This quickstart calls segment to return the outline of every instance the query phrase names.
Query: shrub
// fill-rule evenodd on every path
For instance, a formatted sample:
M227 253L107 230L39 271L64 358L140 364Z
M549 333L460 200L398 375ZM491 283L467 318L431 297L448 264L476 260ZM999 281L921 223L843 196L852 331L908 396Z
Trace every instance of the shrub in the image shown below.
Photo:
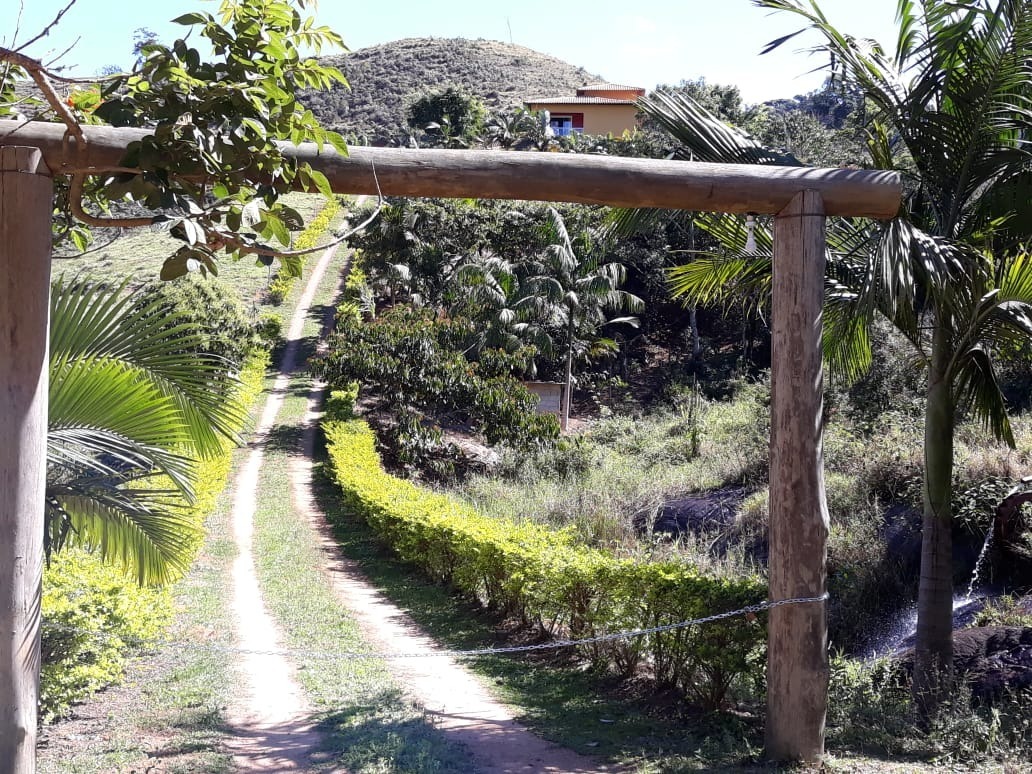
M266 347L274 347L282 340L284 323L282 318L279 314L269 312L261 314L255 326L257 335Z
M363 518L404 561L414 564L435 581L447 583L490 608L534 622L545 632L583 638L615 631L664 625L743 606L764 597L764 584L754 576L732 578L707 576L691 565L674 562L640 562L574 543L568 530L553 530L535 523L489 518L449 496L424 491L383 471L370 428L360 420L347 419L346 400L333 403L324 424L332 468L349 509ZM677 687L710 709L721 704L732 682L750 668L750 659L763 644L764 627L739 618L700 627L683 628L652 635L580 647L595 661L627 675L648 655L658 682Z
M151 308L155 314L170 308L177 312L176 325L186 324L195 325L203 343L196 351L211 354L224 359L236 369L260 343L256 329L248 312L233 292L212 275L204 278L189 274L172 281L149 283L138 291L136 305L138 309Z
M406 121L411 128L427 130L429 124L432 128L431 133L439 136L444 140L461 140L468 144L482 132L486 114L486 110L482 100L461 88L449 87L430 91L413 99L406 108Z
M993 707L972 707L970 689L959 687L943 705L931 723L919 723L909 700L909 685L898 677L898 666L888 661L864 662L835 656L831 662L828 710L828 746L856 749L868 755L931 759L940 765L963 761L965 770L972 770L972 763L993 761L992 770L1002 763L1002 771L1023 771L1032 749L1032 718L1027 711L1029 692L1008 693ZM953 770L948 765L941 770Z
M397 306L367 325L352 317L338 318L337 331L330 341L330 353L313 362L313 371L335 386L357 381L380 400L396 422L392 450L399 461L421 466L439 446L432 441L439 431L432 421L443 414L467 419L493 443L503 442L515 446L526 446L557 437L559 428L554 417L534 414L534 398L517 380L505 374L521 367L520 356L484 349L478 362L466 359L467 342L473 337L475 325L465 318L440 318L428 311Z
M68 549L54 556L46 570L44 578L40 715L45 723L65 713L70 705L104 686L119 681L131 652L155 639L171 619L172 609L170 597L166 589L139 586L120 569L107 564L79 549Z
M270 281L266 291L266 302L277 307L282 304L293 285L295 278L289 274L277 272Z

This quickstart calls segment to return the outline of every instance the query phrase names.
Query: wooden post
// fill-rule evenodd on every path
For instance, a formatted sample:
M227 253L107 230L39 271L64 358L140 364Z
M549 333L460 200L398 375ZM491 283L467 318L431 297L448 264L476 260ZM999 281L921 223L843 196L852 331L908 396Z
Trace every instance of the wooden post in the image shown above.
M775 219L772 318L772 333L769 592L771 600L821 596L826 588L826 546L829 524L824 487L822 449L822 358L821 345L825 258L825 211L820 193L809 190L797 194ZM822 602L780 606L770 611L768 645L766 755L771 760L817 761L823 756L828 677L826 604Z
M53 183L39 150L30 147L0 146L0 774L29 774L34 771L40 658L40 630L48 384L48 327Z

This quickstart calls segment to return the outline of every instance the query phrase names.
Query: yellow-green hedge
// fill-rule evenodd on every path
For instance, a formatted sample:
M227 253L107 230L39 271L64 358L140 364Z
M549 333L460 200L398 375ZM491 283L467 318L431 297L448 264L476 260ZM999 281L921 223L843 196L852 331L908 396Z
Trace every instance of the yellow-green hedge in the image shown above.
M446 495L427 491L383 471L372 431L365 422L350 418L350 401L346 395L334 395L328 404L324 427L332 468L346 504L370 525L400 558L417 566L437 582L447 583L490 607L541 625L550 633L582 638L610 632L658 626L734 609L762 600L767 589L758 577L727 578L703 575L695 566L672 562L644 563L574 543L570 533L552 530L532 522L517 523L486 517L468 505ZM742 618L582 648L595 660L628 675L647 657L659 683L676 686L704 705L715 708L722 701L733 680L756 664L766 634L761 623Z
M40 693L40 714L45 721L65 714L72 703L80 701L100 688L120 681L129 658L141 645L157 638L172 618L172 597L168 588L140 587L125 568L104 563L82 549L69 549L55 554L44 573L42 642L43 654ZM225 487L231 467L235 443L225 438L222 453L196 466L194 486L195 499L190 508L199 525L213 511L218 497ZM243 368L234 400L245 409L251 406L262 391L269 353L263 351L250 357Z

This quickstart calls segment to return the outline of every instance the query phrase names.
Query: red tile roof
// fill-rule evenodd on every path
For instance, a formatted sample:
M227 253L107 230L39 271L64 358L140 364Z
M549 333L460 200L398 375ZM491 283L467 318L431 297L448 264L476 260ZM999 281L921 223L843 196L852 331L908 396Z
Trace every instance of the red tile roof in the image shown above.
M625 105L633 105L636 103L632 100L618 99L602 97L533 97L525 100L525 104L602 104Z
M578 87L578 92L593 91L634 91L644 94L645 89L641 87L616 84L606 83L593 83Z

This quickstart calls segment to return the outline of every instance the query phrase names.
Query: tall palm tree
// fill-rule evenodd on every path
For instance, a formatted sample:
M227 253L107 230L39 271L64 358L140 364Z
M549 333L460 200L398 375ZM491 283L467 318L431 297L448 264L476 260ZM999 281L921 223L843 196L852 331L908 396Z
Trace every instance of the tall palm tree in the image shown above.
M865 96L868 143L873 167L901 168L907 179L905 203L897 218L885 224L838 220L829 225L829 261L824 341L831 363L854 376L870 364L869 324L876 312L889 319L911 342L928 370L924 449L923 545L913 692L917 705L927 715L934 712L949 682L952 659L952 595L951 494L955 417L966 410L982 420L993 437L1013 445L1014 439L993 366L995 352L1012 342L1032 338L1032 262L1027 253L1032 225L1032 4L1025 0L926 0L922 4L900 0L898 45L893 57L872 41L854 39L833 27L815 3L798 0L755 0L758 6L797 15L824 38L821 48L832 56L833 77L844 86L859 88ZM749 137L705 115L701 109L647 101L642 105L702 160L774 163ZM769 282L770 261L737 259L696 261L673 278L677 289L698 301L709 301L737 287L753 289ZM708 217L701 222L734 249L742 250L741 229L726 218ZM770 44L768 51L785 42L784 37Z
M546 229L552 243L546 247L542 260L534 266L535 272L525 280L530 293L517 304L517 308L533 310L532 318L561 332L564 350L564 385L560 426L565 430L568 425L573 377L573 362L578 350L584 352L602 325L622 323L638 326L637 317L629 316L607 319L607 312L623 309L633 312L639 312L645 306L640 298L619 288L626 276L622 264L605 261L589 230L582 230L573 240L562 217L554 208L549 208Z
M240 424L240 411L227 396L232 382L226 375L231 365L214 356L189 352L202 341L194 328L159 302L141 306L120 286L106 286L81 280L59 280L52 289L51 315L46 542L48 553L69 544L85 546L105 559L133 570L140 584L168 581L185 570L198 538L199 527L182 506L193 498L192 481L199 461L221 450L222 441Z

